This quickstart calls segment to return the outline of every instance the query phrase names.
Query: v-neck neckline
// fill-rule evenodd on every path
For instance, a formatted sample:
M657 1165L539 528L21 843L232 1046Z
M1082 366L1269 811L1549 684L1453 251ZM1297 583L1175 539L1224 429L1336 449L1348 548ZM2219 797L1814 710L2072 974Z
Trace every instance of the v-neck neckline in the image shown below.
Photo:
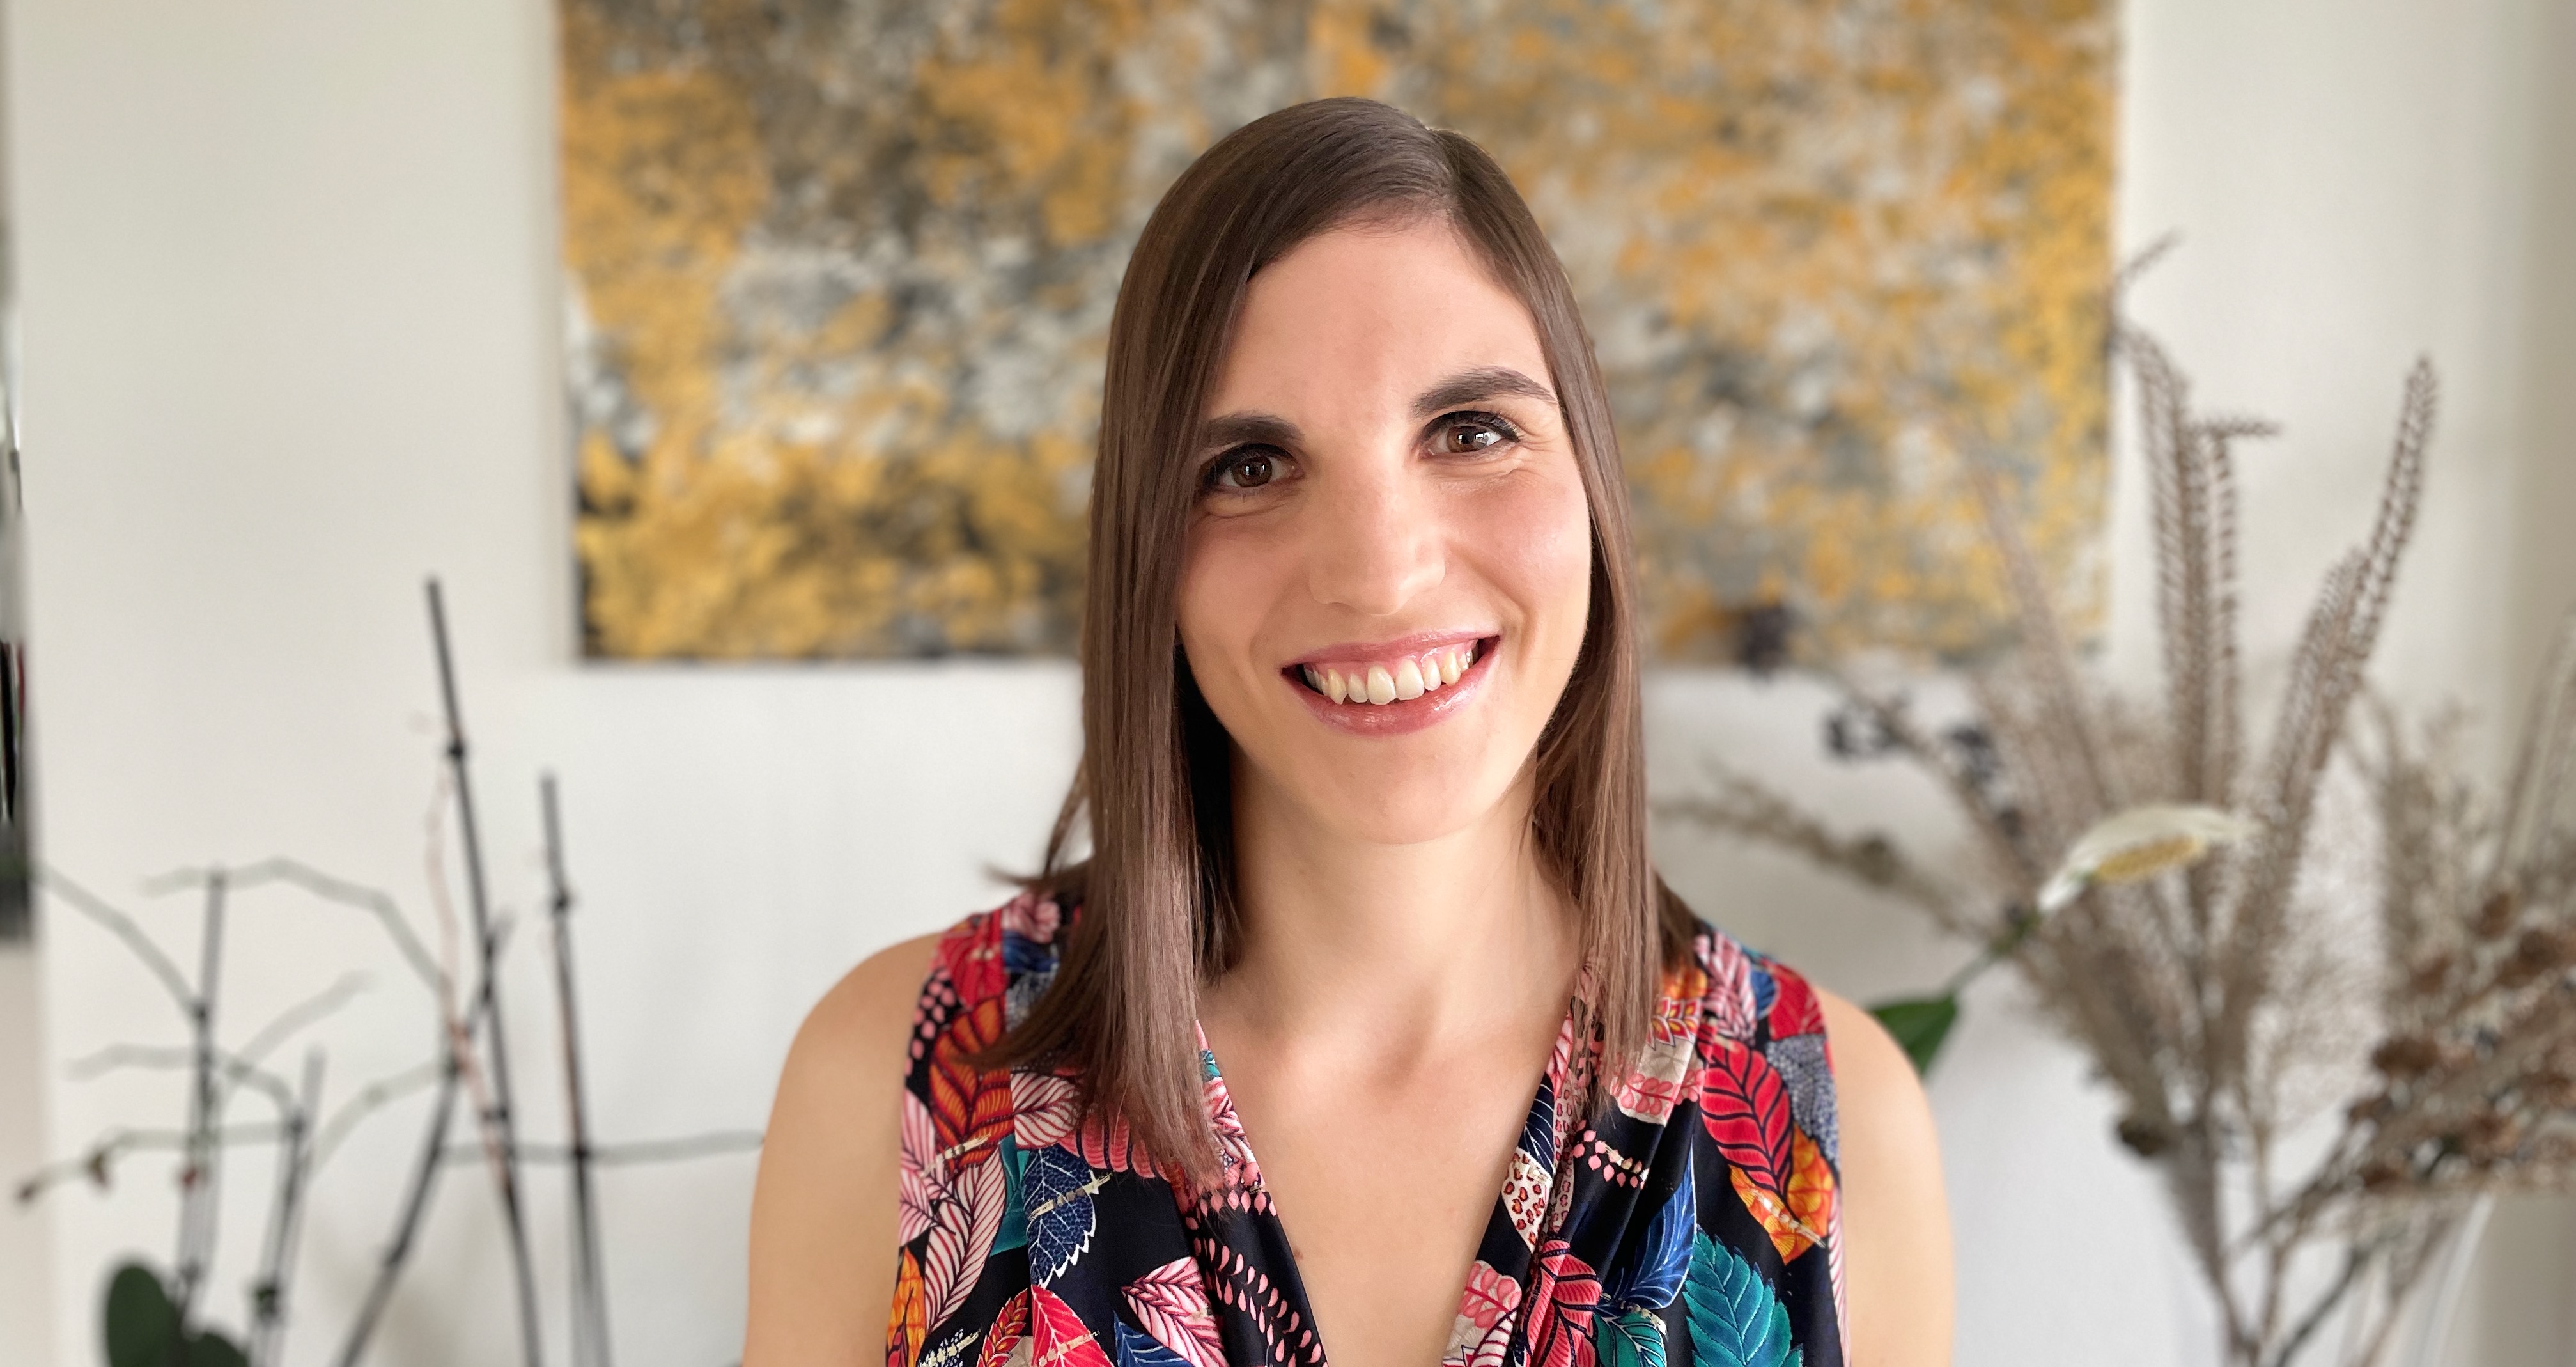
M1260 1161L1220 1063L1199 1019L1192 1022L1199 1046L1204 1085L1212 1086L1209 1120L1224 1132L1216 1107L1218 1097L1240 1145L1240 1162L1251 1166L1269 1219L1277 1225L1283 1266L1266 1270L1274 1283L1307 1320L1315 1335L1318 1367L1327 1367L1330 1360L1324 1329L1316 1315L1300 1263L1277 1200L1262 1177ZM1570 1070L1570 1034L1575 1030L1579 996L1571 996L1514 1141L1512 1154L1524 1153L1527 1135L1543 1124L1550 1140L1547 1167L1551 1192L1560 1170L1562 1128L1559 1111L1564 1102L1563 1085ZM1498 1219L1513 1224L1510 1206L1514 1167L1507 1165L1502 1187L1494 1195L1478 1237L1478 1248L1462 1271L1455 1315L1475 1317L1475 1267L1483 1261L1482 1240ZM1534 1259L1540 1239L1529 1239Z

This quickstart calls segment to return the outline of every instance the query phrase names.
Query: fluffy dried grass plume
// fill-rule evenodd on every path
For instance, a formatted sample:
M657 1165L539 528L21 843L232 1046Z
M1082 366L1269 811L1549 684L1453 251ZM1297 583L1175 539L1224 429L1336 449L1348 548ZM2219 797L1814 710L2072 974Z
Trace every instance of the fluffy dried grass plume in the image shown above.
M2154 338L2115 322L2112 353L2130 378L2151 499L2164 686L2158 699L2120 698L2086 675L1988 465L1966 461L2020 616L2019 647L1969 678L1973 717L1938 728L1917 718L1905 695L1840 678L1845 711L1874 733L1867 750L1907 760L1941 785L1977 834L1970 856L1927 868L1885 835L1846 835L1751 777L1718 769L1711 790L1662 809L1711 828L1790 849L1919 907L1941 926L2007 952L2049 1019L2087 1053L2120 1101L2119 1140L2158 1171L2219 1313L2225 1361L2238 1367L2284 1367L2338 1334L2346 1362L2380 1361L2401 1307L2454 1235L2470 1196L2504 1188L2567 1187L2576 1172L2576 620L2569 622L2501 792L2474 782L2457 758L2457 719L2408 722L2364 688L2419 503L2437 390L2428 363L2408 375L2377 510L2367 533L2324 577L2267 730L2247 727L2238 626L2236 462L2240 443L2275 432L2269 423L2196 411L2188 382Z

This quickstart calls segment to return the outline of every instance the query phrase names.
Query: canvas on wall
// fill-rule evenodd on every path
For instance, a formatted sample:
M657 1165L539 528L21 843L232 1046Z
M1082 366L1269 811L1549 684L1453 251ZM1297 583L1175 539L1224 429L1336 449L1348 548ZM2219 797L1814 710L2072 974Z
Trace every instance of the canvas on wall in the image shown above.
M1999 456L2016 475L2037 550L2080 615L2090 603L2105 484L2101 293L2107 280L2113 56L2107 0L1377 0L561 0L563 218L579 489L576 536L586 653L611 658L794 658L1070 652L1078 613L1084 508L1106 325L1127 252L1160 191L1215 137L1275 107L1326 94L1370 94L1479 139L1511 171L1571 272L1609 380L1634 498L1649 641L1662 659L1725 659L1875 641L1957 656L1997 640L2009 615L1956 454Z

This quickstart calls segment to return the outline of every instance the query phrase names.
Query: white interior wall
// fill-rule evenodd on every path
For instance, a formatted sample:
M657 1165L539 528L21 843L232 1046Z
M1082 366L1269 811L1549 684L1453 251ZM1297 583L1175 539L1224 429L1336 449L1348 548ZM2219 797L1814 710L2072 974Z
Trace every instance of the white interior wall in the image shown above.
M993 897L978 868L1030 859L1072 761L1073 675L1061 663L610 669L573 662L556 329L549 33L542 4L479 0L394 8L263 0L212 8L163 0L8 0L7 117L23 284L36 730L49 861L120 897L164 867L293 853L421 903L435 703L418 607L423 572L447 576L498 889L513 908L534 909L535 771L564 778L597 1113L612 1138L760 1124L777 1061L802 1008L851 960ZM2135 299L2217 403L2283 418L2290 433L2247 461L2249 624L2279 655L2327 558L2363 528L2406 362L2429 349L2450 381L2432 488L2383 673L2402 696L2503 708L2533 667L2530 639L2570 586L2569 264L2551 253L2570 238L2569 8L2555 0L2135 0L2125 20L2121 237L2188 236ZM2191 1286L2148 1178L2106 1141L2109 1116L2074 1055L2036 1036L2001 986L1981 998L1935 1082L1962 1245L1962 1362L2177 1364L2205 1359ZM724 1363L738 1337L747 1158L615 1174L605 1187L618 1346L633 1363ZM1894 912L1769 856L1709 848L1675 827L1658 833L1674 881L1707 911L1860 997L1923 984L1958 956ZM245 1023L364 961L376 985L330 1032L335 1094L422 1056L420 997L363 929L276 896L236 909L233 1002ZM42 965L52 1146L67 1152L106 1125L177 1114L169 1077L66 1084L61 1065L110 1041L179 1038L151 983L89 924L48 911ZM1933 825L1921 794L1814 762L1812 687L1673 672L1650 686L1657 787L1684 785L1704 748L1793 770L1801 790L1904 828ZM456 1169L382 1347L384 1364L506 1360L510 1339L494 1220L472 1168ZM411 1120L375 1128L326 1174L309 1240L294 1361L320 1361L384 1226ZM140 1160L109 1193L68 1192L52 1206L52 1361L90 1362L99 1272L117 1249L165 1249L173 1204L164 1166ZM2564 1306L2506 1292L2509 1277L2565 1269L2567 1212L2508 1210L2459 1362L2565 1361ZM513 961L514 1053L532 1128L554 1132L546 1006L531 938ZM2114 620L2115 668L2149 678L2139 587L2122 580ZM228 1248L246 1252L259 1190L255 1160L238 1168ZM2137 565L2141 521L2123 480L2114 564ZM559 1189L539 1183L540 1254L559 1265ZM0 1323L0 1360L37 1359L38 1326ZM185 907L147 908L176 949L192 944Z

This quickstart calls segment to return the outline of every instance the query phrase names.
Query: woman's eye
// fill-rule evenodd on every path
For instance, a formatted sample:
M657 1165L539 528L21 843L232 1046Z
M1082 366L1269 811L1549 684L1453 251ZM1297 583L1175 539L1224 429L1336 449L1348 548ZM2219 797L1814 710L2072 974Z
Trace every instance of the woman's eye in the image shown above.
M1454 419L1443 424L1439 431L1436 444L1440 454L1469 454L1502 444L1517 435L1511 427L1497 418L1480 416Z
M1279 475L1280 458L1277 453L1259 449L1248 449L1230 454L1219 461L1210 471L1209 484L1214 487L1233 489L1251 489L1266 485Z

